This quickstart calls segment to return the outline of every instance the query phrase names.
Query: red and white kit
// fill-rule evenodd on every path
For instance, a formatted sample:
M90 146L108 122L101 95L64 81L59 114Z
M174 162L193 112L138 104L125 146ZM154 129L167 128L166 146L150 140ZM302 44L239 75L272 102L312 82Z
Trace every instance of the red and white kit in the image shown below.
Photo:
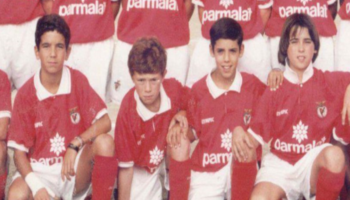
M350 59L350 54L349 50L350 44L350 39L349 35L350 29L350 0L345 0L342 5L338 13L340 17L340 21L336 38L335 49L335 70L340 71L345 71L350 72L350 65L349 67Z
M40 66L40 62L36 60L35 53L34 54L35 39L34 34L38 17L42 16L44 12L41 5L40 0L0 0L0 11L1 15L0 20L0 69L7 73L8 76L17 89L21 87L35 72Z
M232 142L232 132L236 126L241 126L246 129L251 121L255 106L259 97L263 93L265 86L258 79L251 75L244 73L237 72L234 81L227 91L217 87L213 81L210 74L204 77L193 85L188 105L187 116L189 124L194 130L199 141L191 157L192 163L191 183L190 188L189 199L202 199L210 197L214 197L217 199L222 199L227 195L224 193L230 194L231 180ZM212 187L212 191L207 189Z
M53 4L52 12L58 14L64 18L70 28L71 34L71 41L70 41L72 48L70 56L66 64L82 72L88 79L92 87L99 95L103 99L105 100L108 71L113 54L114 44L113 36L115 27L111 4L114 0L55 0Z
M1 98L0 105L0 118L11 118L11 86L6 73L4 73L1 69L0 71L0 100Z
M186 109L188 89L183 87L179 82L174 79L167 79L163 81L160 93L161 97L161 102L159 111L155 113L148 110L141 101L135 89L131 89L124 98L119 111L116 124L115 137L115 141L119 163L119 167L125 168L134 167L134 172L131 190L131 195L130 199L138 200L139 199L161 199L162 188L159 175L165 172L164 159L167 149L166 137L168 132L169 124L171 120L178 111Z
M272 7L271 16L268 22L265 30L265 34L270 38L270 47L272 66L274 68L284 68L278 61L278 52L279 46L280 36L282 32L283 25L287 17L295 13L306 13L312 18L320 37L320 48L318 52L318 56L314 64L315 67L323 71L334 71L334 43L332 37L336 35L337 30L331 14L329 10L328 11L328 6L336 2L336 0L273 0Z
M243 56L239 61L238 68L241 71L256 75L263 83L266 83L267 76L271 68L269 50L267 41L262 37L261 33L264 29L261 17L260 16L260 9L265 9L271 6L272 0L267 1L247 0L237 0L233 1L221 0L193 0L192 2L203 10L201 28L202 37L197 43L192 56L188 75L186 85L190 87L201 78L212 71L215 67L215 59L211 57L209 49L210 41L210 37L209 32L212 25L220 18L227 17L234 19L241 25L244 33L244 42L245 50Z
M285 80L282 86L276 91L266 90L259 103L259 107L248 131L251 134L262 144L269 142L271 138L271 152L263 157L262 166L258 173L256 183L265 181L273 183L281 187L285 192L288 199L297 199L301 193L308 199L310 198L310 178L312 165L317 156L328 144L330 140L333 128L340 125L339 117L343 103L343 98L344 92L350 81L350 74L337 72L323 72L315 68L311 64L304 73L302 82L300 84L296 73L287 66L284 75ZM333 137L339 141L350 141L349 136L341 132L333 131Z
M160 42L166 50L167 54L167 71L166 78L175 78L183 84L185 83L189 62L189 51L188 47L189 39L189 26L185 6L184 4L185 0L172 0L156 1L134 0L123 1L122 8L118 23L117 32L118 41L114 55L112 67L112 74L111 81L108 88L110 95L110 100L119 104L127 92L133 87L133 83L129 73L127 62L130 51L134 42L140 37L153 36L158 38Z
M61 171L63 159L69 142L86 130L93 123L98 119L107 113L105 105L101 98L95 92L90 86L86 77L76 70L64 67L61 81L58 92L54 95L48 92L40 82L40 71L37 72L18 92L15 100L12 119L9 133L8 146L12 148L27 152L33 172L39 177L41 182L55 193L55 195L64 199L72 199L75 181L75 175L71 181L62 181L61 176ZM77 165L81 151L80 151L77 157L75 165L75 170L77 169ZM20 176L18 171L14 179Z

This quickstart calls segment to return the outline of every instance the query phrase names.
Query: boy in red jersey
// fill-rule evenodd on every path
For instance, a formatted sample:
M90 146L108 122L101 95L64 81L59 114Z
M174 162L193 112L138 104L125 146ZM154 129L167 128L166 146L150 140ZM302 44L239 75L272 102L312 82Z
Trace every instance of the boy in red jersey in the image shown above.
M257 102L265 87L257 78L252 75L237 71L237 65L244 52L243 39L243 32L239 23L229 18L222 18L215 23L210 30L210 47L211 56L215 57L216 68L210 73L194 84L192 88L187 111L187 117L189 126L198 140L198 143L192 155L191 160L191 181L189 193L189 199L236 199L248 200L253 187L257 168L256 161L249 162L243 164L236 161L232 161L232 154L231 141L233 129L237 126L241 126L248 127ZM189 148L185 140L181 140L182 142L180 148L183 149ZM173 146L179 143L170 139L169 142ZM255 150L249 152L255 156ZM172 130L169 134L173 135ZM231 166L232 168L232 178L231 175Z
M249 146L257 146L271 141L271 151L263 157L261 168L258 173L254 190L251 199L298 199L301 194L307 199L312 199L316 196L317 200L336 200L344 181L344 154L340 148L329 144L332 131L335 139L347 144L350 140L347 127L341 126L340 114L345 90L347 91L346 96L348 98L350 78L350 73L338 73L323 72L313 67L313 63L317 57L320 43L317 31L310 17L305 14L294 14L286 20L282 33L278 57L280 63L286 66L284 73L284 82L277 91L266 90L261 99L257 112L248 131L254 139L246 137L246 132L239 127L234 130L234 138L241 138ZM239 145L233 144L234 148L238 150L234 152L238 157L243 150Z
M5 195L4 196L7 175L6 164L7 159L7 155L6 136L11 116L11 88L10 83L6 74L1 69L0 71L0 100L1 98L0 105L0 200L4 199Z
M14 176L9 192L9 199L48 199L52 198L73 199L82 199L90 192L92 181L93 199L110 199L116 175L117 161L114 155L114 145L112 137L106 134L110 129L110 120L107 114L106 107L100 97L93 91L84 75L77 71L64 66L64 61L68 58L70 50L69 44L70 36L69 27L62 18L57 15L47 15L38 20L35 36L36 40L35 54L41 63L41 68L18 92L15 100L11 125L9 133L8 146L15 149L14 158L18 172Z
M140 38L133 46L129 54L128 64L130 75L134 83L135 87L130 90L123 99L117 118L115 134L115 144L117 148L117 155L119 162L118 193L118 199L123 200L162 199L162 188L160 178L160 174L165 174L165 165L164 158L167 152L167 146L166 139L169 125L173 117L181 110L185 110L188 89L184 88L179 82L174 79L165 79L167 58L165 50L156 38ZM183 185L172 184L173 168L178 169L174 176L182 170L188 168L190 163L175 159L170 161L170 181L171 199L186 199L181 197L181 188ZM176 179L183 184L188 185L189 181L186 176L183 180ZM181 168L175 167L180 165Z

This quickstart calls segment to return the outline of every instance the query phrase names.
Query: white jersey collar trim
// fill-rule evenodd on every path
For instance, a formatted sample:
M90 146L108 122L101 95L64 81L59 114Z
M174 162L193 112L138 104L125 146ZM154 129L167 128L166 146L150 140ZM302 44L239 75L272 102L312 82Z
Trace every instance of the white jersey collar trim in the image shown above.
M34 88L35 86L37 98L41 101L54 96L68 94L71 92L71 78L70 69L69 71L68 67L64 66L63 69L60 85L57 93L55 94L53 94L47 91L45 87L41 84L40 77L40 69L35 73L34 78Z
M240 72L236 71L236 74L233 82L229 88L228 90L220 89L222 88L217 87L213 80L211 76L211 72L210 75L209 73L206 79L206 83L210 93L214 99L218 98L220 96L225 93L229 91L235 91L239 93L240 93L243 80Z
M137 93L135 89L134 93L134 97L136 101L136 107L138 115L142 118L143 121L145 121L149 120L155 116L155 115L163 113L171 109L171 101L167 94L166 93L163 87L163 85L161 85L160 94L160 107L158 112L153 112L148 109L142 102L140 99L139 95Z
M298 78L298 77L297 73L290 68L288 64L286 64L286 67L284 73L284 77L290 82L294 84L298 84L305 83L307 81L312 77L314 73L314 70L311 62L310 64L304 72L303 75L301 83L300 82Z

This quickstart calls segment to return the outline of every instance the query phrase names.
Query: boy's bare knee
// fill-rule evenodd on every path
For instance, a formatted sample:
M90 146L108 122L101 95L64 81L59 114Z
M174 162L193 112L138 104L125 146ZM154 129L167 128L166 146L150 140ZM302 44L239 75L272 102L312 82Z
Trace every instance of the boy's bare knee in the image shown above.
M115 144L113 139L112 136L111 136L107 134L101 134L95 139L93 143L93 147L95 152L95 154L103 156L113 156L115 152Z
M31 197L31 193L29 188L25 182L22 178L17 178L11 185L9 189L8 195L8 199L11 200L25 200L32 199Z

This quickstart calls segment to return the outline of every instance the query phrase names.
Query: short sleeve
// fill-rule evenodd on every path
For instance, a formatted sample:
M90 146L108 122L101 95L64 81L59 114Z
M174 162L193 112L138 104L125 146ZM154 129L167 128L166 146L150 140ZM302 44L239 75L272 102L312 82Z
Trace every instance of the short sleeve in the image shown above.
M85 128L87 128L91 126L95 121L99 119L107 113L106 105L103 101L98 95L92 88L89 83L87 79L84 75L79 72L75 71L75 73L80 73L75 76L79 80L75 86L79 91L80 107L80 113L81 113Z
M130 120L130 114L134 113L132 112L128 112L128 110L126 106L127 102L123 101L121 105L120 110L117 117L115 132L115 141L116 151L117 157L119 161L119 166L125 168L132 167L134 164L135 159L136 151L135 149L137 145L136 138L135 138L133 133L131 124L136 122L134 120Z
M11 88L10 83L8 79L6 74L4 72L0 71L0 118L4 118L6 117L10 118L11 116Z
M18 93L14 103L13 113L11 122L9 130L8 142L8 146L12 148L27 152L28 153L30 148L34 145L35 139L34 118L34 107L31 102L25 101L26 97Z
M202 7L204 7L205 1L206 0L192 0L192 4Z
M330 5L334 4L334 3L338 1L336 0L327 0L327 4Z
M257 2L259 9L266 9L272 7L273 3L273 0L257 0Z
M193 90L191 90L187 106L187 117L189 125L195 132L196 137L199 138L200 138L201 132L201 125L200 121L201 117L201 105L198 103L200 102L199 100L193 92Z
M272 123L274 119L273 118L273 108L275 107L273 97L274 99L273 92L268 89L270 88L267 88L261 98L255 109L255 112L249 129L248 130L249 133L261 144L268 143L271 138Z
M342 125L341 120L341 115L339 115L339 116L336 120L334 124L333 133L333 137L336 141L340 142L344 145L348 145L350 142L350 126L348 124L344 125Z

